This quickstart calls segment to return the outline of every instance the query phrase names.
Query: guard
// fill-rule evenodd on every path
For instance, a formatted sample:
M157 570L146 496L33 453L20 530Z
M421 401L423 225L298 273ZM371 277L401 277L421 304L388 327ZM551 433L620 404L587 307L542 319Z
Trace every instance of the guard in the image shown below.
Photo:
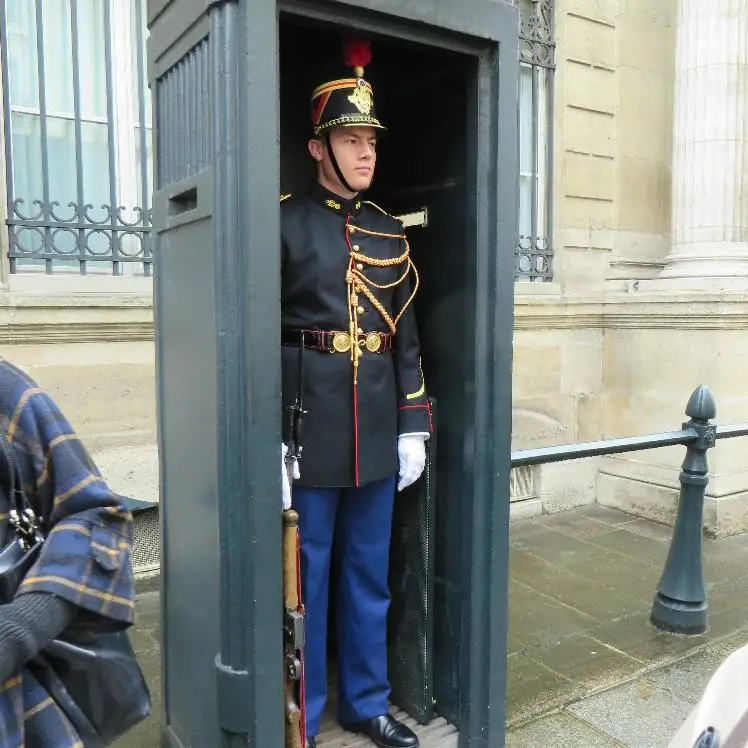
M329 77L311 93L312 134L307 147L317 166L317 178L306 194L281 197L283 412L304 392L303 456L293 491L293 506L300 516L302 597L306 611L305 684L307 748L314 748L327 698L328 587L331 567L338 573L335 598L338 675L338 719L345 729L366 735L382 748L408 748L420 745L414 733L389 715L387 663L388 564L394 494L419 479L425 464L425 442L431 432L431 416L421 367L418 335L412 305L419 283L401 222L361 196L372 184L377 156L377 136L385 130L376 115L372 86L364 77L364 67L372 60L369 43L356 40L345 43L340 73ZM284 507L288 509L291 493L284 465ZM303 382L299 381L298 348L303 347Z

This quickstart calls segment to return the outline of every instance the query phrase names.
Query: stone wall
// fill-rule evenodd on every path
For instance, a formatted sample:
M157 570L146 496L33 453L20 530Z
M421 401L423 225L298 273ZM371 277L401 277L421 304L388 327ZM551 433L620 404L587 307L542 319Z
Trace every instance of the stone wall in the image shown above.
M75 278L74 284L91 281L87 295L76 290L66 293L0 292L0 353L27 372L52 394L84 442L113 488L136 498L154 500L158 498L156 451L155 372L151 296L147 293L114 294L105 292L91 293L96 284L101 288L124 279ZM66 278L12 278L11 282L22 287L32 281L43 287L46 283L59 280L64 287Z

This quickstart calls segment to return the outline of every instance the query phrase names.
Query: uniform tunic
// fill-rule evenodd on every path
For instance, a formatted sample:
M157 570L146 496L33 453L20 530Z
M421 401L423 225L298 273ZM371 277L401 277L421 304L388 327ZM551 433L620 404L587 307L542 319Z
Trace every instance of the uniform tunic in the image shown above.
M397 436L406 433L431 433L431 417L421 368L418 335L411 300L414 272L407 259L398 264L378 266L378 261L403 257L408 247L401 222L373 204L356 198L347 201L315 183L306 195L285 198L281 204L282 324L284 331L349 331L351 312L364 338L369 332L392 333L381 309L394 321L398 317L391 351L372 353L362 345L355 386L351 352L328 352L304 349L303 378L304 410L300 479L296 484L309 487L357 487L392 476L398 469ZM282 345L282 396L284 415L298 394L298 347L291 344ZM374 301L360 290L351 301L347 279L352 253L357 255L354 265L364 278ZM284 416L284 441L289 438L287 420Z

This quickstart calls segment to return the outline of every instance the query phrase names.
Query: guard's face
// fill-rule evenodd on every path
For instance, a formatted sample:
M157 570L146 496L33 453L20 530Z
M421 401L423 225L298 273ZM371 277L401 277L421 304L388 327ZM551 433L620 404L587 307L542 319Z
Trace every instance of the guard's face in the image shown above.
M330 134L330 139L339 166L347 182L354 191L359 192L365 190L370 186L374 173L376 161L376 130L371 127L346 127L333 129ZM321 167L322 175L329 186L336 185L337 191L346 189L341 185L334 168L324 139L310 141L310 152Z

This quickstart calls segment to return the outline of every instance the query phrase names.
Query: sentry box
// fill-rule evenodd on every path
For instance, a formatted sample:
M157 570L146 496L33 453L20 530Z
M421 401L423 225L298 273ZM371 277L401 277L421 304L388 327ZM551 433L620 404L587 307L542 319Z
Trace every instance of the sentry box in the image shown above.
M427 386L436 406L436 436L429 444L428 470L410 493L398 495L393 532L389 665L394 704L422 724L445 719L443 746L498 748L504 746L514 253L516 235L517 167L518 9L501 0L149 0L148 62L155 117L155 300L162 533L163 745L196 748L247 746L282 748L284 739L281 529L279 463L281 432L279 194L306 190L312 165L307 155L309 96L307 71L348 32L371 39L378 112L389 132L379 151L376 179L368 197L403 219L422 283L415 303Z

